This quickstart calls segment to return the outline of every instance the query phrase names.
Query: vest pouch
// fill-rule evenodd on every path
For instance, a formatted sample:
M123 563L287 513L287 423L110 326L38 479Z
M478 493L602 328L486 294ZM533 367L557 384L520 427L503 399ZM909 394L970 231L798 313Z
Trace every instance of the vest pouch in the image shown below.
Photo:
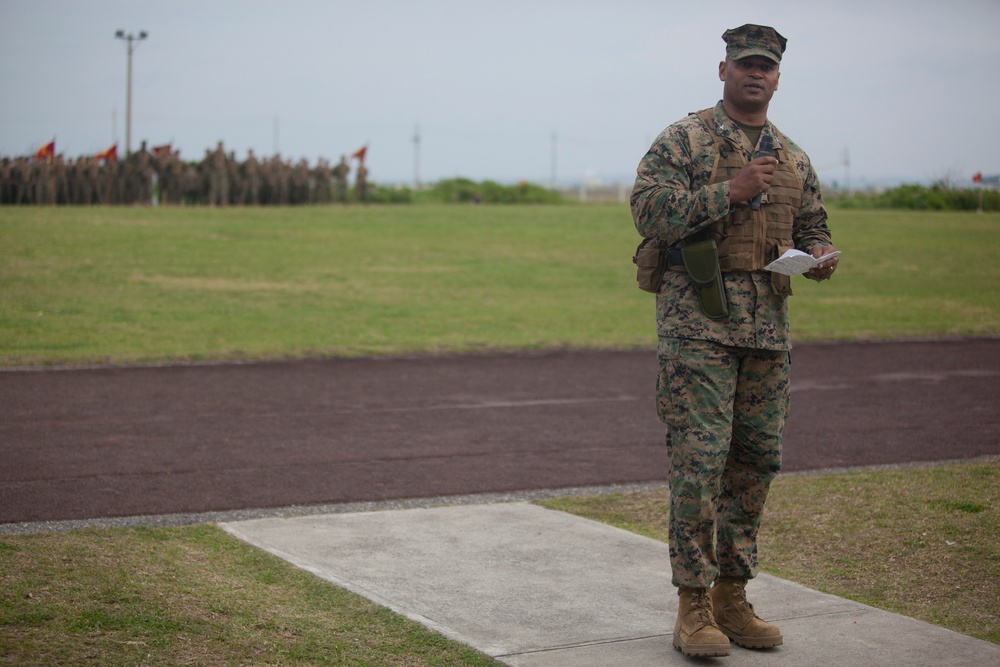
M632 260L637 268L637 283L640 290L658 294L664 273L668 269L664 244L660 240L645 238L640 243Z
M724 319L728 317L729 312L724 283L719 262L717 246L714 240L707 240L688 245L682 248L683 261L688 273L694 282L698 293L701 307L704 314L711 319Z
M779 296L790 296L793 294L791 284L791 276L770 272L769 277L772 293ZM779 243L775 245L774 260L786 251L793 247ZM769 258L768 263L773 260Z

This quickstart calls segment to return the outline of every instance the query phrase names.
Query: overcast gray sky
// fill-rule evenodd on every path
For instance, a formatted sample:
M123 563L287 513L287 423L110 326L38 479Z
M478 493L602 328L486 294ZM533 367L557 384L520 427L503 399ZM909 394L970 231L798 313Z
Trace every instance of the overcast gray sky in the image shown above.
M714 104L722 95L717 70L724 53L723 31L749 22L773 25L789 40L778 87L768 117L809 153L823 180L854 185L951 179L964 184L974 172L1000 174L1000 135L993 126L1000 108L1000 3L995 0L847 0L776 2L637 0L353 0L283 0L0 0L0 155L28 154L54 138L65 156L93 154L116 142L125 149L126 47L113 33L148 31L133 53L132 145L172 143L188 159L199 159L220 140L242 159L248 150L296 159L338 158L367 143L370 178L382 183L461 177L502 181L575 182L584 177L631 182L636 164L660 130L685 114ZM419 126L419 160L415 159L415 135Z

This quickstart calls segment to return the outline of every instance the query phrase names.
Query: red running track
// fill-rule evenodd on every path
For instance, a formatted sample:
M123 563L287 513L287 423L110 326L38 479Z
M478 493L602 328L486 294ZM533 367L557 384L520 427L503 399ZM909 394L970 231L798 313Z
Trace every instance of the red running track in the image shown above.
M662 428L654 410L655 352L643 351L575 351L384 359L351 359L157 367L0 371L0 523L201 512L664 481L667 467ZM879 343L801 344L793 349L792 413L785 432L784 471L947 460L1000 455L1000 338Z

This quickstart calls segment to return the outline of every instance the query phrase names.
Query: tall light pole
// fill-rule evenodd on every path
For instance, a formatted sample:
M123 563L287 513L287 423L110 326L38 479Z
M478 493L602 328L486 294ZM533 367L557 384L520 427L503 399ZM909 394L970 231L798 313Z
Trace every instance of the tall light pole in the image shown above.
M126 112L126 156L130 155L131 151L131 121L132 117L131 110L132 88L132 55L137 42L146 39L149 34L145 31L140 31L138 36L131 33L126 34L123 30L118 30L115 34L115 38L121 39L127 41L127 89Z

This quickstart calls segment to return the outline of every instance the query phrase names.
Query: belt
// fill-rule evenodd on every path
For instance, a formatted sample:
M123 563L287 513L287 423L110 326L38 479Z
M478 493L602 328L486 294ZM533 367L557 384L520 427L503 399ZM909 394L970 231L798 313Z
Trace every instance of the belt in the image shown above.
M666 261L668 269L672 270L685 271L686 269L683 259L682 250L680 247L674 246L669 246L666 251Z

